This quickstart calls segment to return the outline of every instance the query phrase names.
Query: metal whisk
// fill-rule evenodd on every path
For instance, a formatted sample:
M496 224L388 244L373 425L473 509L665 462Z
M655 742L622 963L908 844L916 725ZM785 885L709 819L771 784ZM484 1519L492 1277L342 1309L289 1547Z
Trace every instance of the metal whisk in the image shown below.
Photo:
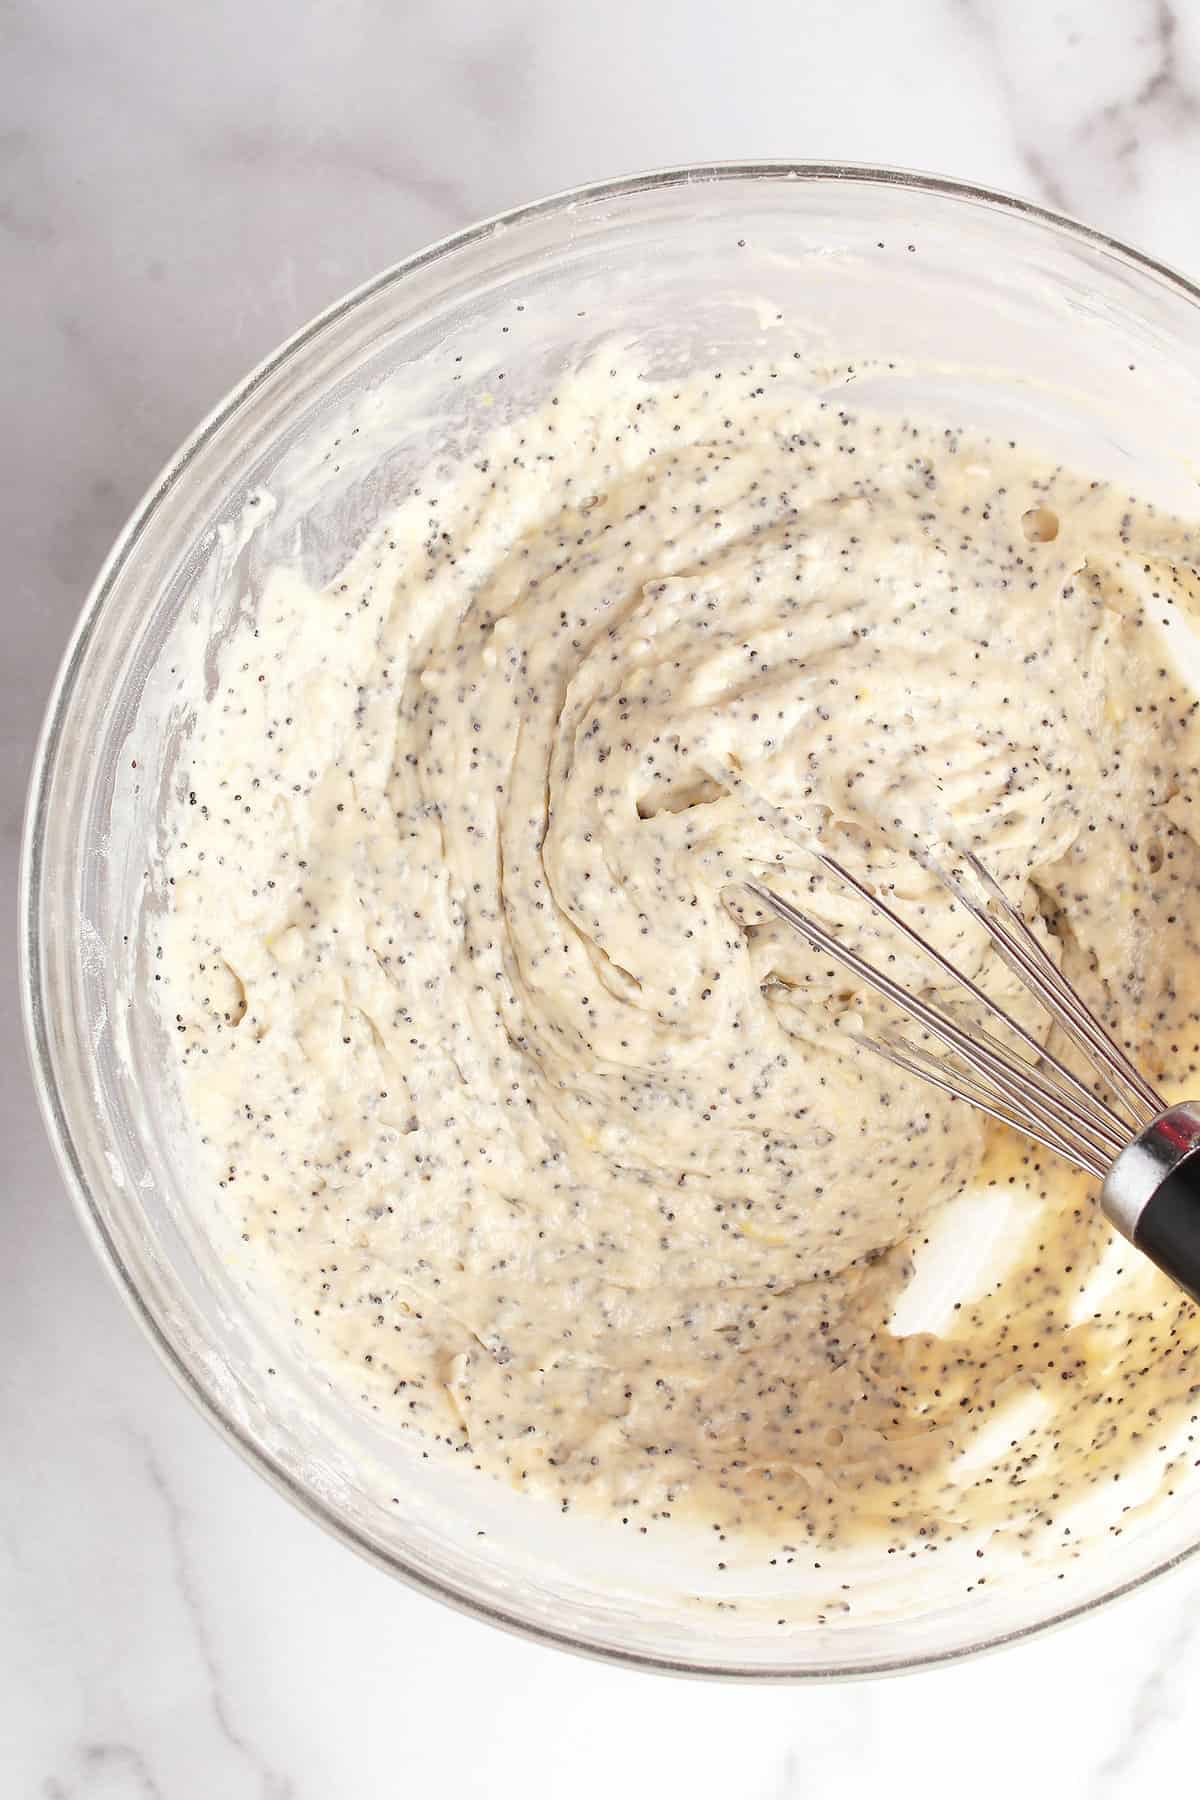
M923 854L921 859L985 931L998 954L1096 1071L1113 1104L1107 1106L1081 1078L911 927L890 905L815 843L807 851L830 874L854 892L961 988L1023 1048L1016 1050L984 1029L970 1028L905 988L759 880L744 883L760 903L896 1007L945 1047L944 1054L927 1048L894 1029L861 1041L893 1063L1023 1133L1101 1181L1100 1206L1111 1223L1199 1303L1200 1297L1200 1103L1168 1107L1092 1014L974 852L958 851L954 868Z

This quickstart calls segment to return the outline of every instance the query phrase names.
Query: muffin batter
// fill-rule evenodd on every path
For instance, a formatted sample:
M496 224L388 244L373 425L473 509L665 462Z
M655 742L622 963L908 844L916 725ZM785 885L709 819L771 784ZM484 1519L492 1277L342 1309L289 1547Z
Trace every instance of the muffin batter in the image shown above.
M908 918L1023 1017L1033 1016L983 941L910 857L911 836L948 835L975 845L1090 1000L1169 1096L1200 1090L1195 913L1198 707L1164 647L1160 618L1197 609L1200 538L1186 526L1022 449L903 419L857 415L811 393L797 371L763 363L659 384L616 354L567 379L539 413L497 427L469 463L431 471L320 592L291 567L273 570L197 721L167 859L172 893L157 969L217 1215L280 1296L314 1360L361 1405L517 1484L641 1527L678 1514L771 1539L927 1538L990 1523L1061 1531L1061 1502L1127 1469L1152 1421L1162 1439L1191 1419L1196 1314L1134 1256L1102 1312L1080 1304L1110 1235L1072 1171L871 1056L854 1038L869 1001L783 927L757 919L738 883L754 871L936 997L935 971L823 878L803 852L806 832L897 898ZM1026 1234L985 1295L962 1303L941 1335L888 1328L931 1220L965 1187L1001 1183L1029 1194ZM1019 1440L974 1463L968 1452L1009 1401L1039 1402Z

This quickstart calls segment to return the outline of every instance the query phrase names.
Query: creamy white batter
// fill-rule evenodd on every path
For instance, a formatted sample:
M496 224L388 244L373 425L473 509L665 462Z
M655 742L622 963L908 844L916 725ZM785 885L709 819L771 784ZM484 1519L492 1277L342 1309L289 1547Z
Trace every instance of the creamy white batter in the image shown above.
M1189 1416L1197 1317L1158 1276L1135 1268L1102 1318L1073 1312L1109 1236L1081 1179L855 1046L864 997L782 926L755 921L737 885L751 871L863 944L876 926L813 866L772 805L898 899L910 921L1020 1012L1010 979L908 853L909 835L948 830L974 845L1167 1095L1197 1090L1197 703L1169 663L1155 622L1168 605L1197 611L1197 532L1021 448L813 400L795 373L766 364L655 384L618 356L567 380L539 413L494 432L470 464L429 475L322 592L285 566L274 571L194 727L186 803L174 825L160 983L214 1201L288 1305L311 1355L360 1402L523 1486L639 1524L676 1513L767 1535L933 1537L993 1519L1056 1529L1057 1500L1125 1468L1147 1426ZM1018 1182L1042 1203L1016 1264L942 1336L893 1336L887 1325L931 1213L973 1181ZM1041 1394L1048 1415L972 1484L950 1474L1002 1400ZM898 942L892 972L927 993L937 972Z

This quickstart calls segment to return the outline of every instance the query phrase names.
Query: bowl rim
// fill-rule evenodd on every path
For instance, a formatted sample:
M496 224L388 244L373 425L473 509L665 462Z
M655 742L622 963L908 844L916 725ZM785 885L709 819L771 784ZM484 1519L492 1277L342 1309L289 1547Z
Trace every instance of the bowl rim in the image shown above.
M1062 212L981 183L860 161L751 160L672 165L582 184L491 215L444 237L387 267L316 314L234 385L190 434L146 491L118 535L86 596L53 681L31 768L21 846L18 905L19 975L25 1038L38 1104L56 1161L85 1233L138 1325L180 1388L232 1449L304 1514L371 1563L426 1595L533 1642L609 1663L651 1672L763 1684L824 1683L941 1667L1045 1633L1124 1597L1200 1553L1200 1539L1100 1595L1075 1603L1052 1616L929 1653L886 1655L848 1667L748 1667L720 1657L688 1659L593 1642L536 1622L428 1574L398 1554L380 1550L242 1429L200 1378L124 1262L91 1192L72 1135L48 1030L47 998L42 987L42 910L47 809L78 676L110 595L151 523L204 447L280 369L358 308L405 278L503 229L517 227L598 201L623 199L661 188L741 180L786 180L906 188L952 200L977 202L999 213L1047 225L1065 237L1111 253L1200 307L1200 287L1172 266Z

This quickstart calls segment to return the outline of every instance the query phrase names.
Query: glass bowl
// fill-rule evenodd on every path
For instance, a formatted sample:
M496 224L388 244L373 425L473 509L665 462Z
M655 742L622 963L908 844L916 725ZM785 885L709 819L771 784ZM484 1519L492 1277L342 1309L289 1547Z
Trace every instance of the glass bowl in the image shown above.
M146 922L161 903L158 832L196 696L214 673L214 653L274 556L298 544L310 574L327 578L382 508L440 450L468 447L484 387L512 413L534 402L566 366L615 333L665 374L732 355L875 356L894 366L864 379L856 403L957 418L1016 436L1179 511L1193 506L1200 393L1200 290L1137 252L1037 207L947 180L852 166L759 163L683 168L580 188L462 232L396 266L327 311L248 376L184 445L127 524L88 598L53 693L32 781L24 859L23 948L28 1031L42 1107L79 1214L134 1313L183 1388L249 1460L313 1518L389 1571L470 1612L548 1642L647 1667L749 1678L815 1678L917 1667L1011 1640L1091 1608L1191 1554L1200 1542L1200 1513L1190 1490L1056 1571L1028 1566L967 1596L891 1569L864 1610L820 1622L799 1580L784 1629L775 1586L731 1598L688 1546L653 1550L418 1453L345 1411L216 1254L192 1205L184 1123L146 967ZM362 424L387 414L386 449Z

